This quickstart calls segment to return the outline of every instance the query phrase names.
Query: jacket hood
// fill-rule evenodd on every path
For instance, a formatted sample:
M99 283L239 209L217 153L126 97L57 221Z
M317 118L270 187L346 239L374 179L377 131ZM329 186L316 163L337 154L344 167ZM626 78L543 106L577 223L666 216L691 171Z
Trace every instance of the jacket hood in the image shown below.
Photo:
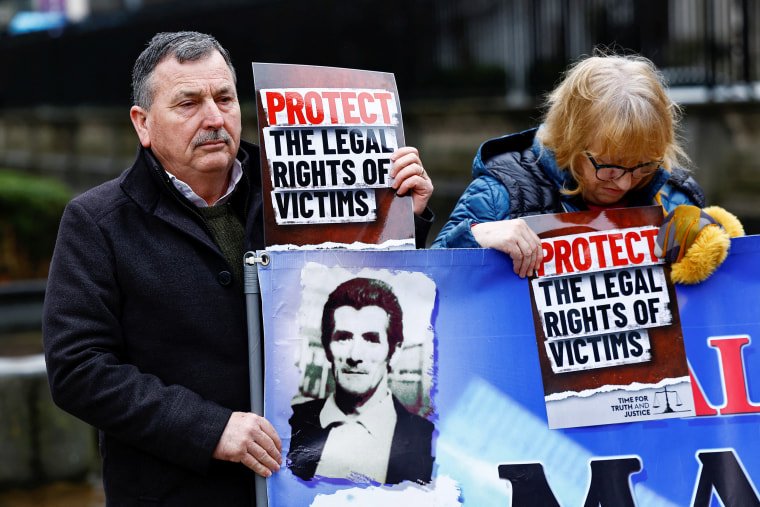
M536 135L540 128L533 128L518 133L510 134L485 141L479 148L473 162L473 178L484 175L493 175L489 164L496 156L510 156L517 163L522 166L531 165L538 165L547 176L558 188L571 187L573 180L569 173L557 167L553 152L541 144Z

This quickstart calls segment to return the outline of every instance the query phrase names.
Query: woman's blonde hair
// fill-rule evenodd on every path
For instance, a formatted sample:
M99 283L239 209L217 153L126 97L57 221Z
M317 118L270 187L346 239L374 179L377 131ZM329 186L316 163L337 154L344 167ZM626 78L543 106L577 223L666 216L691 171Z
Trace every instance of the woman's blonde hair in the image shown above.
M668 98L664 78L651 61L641 56L628 56L596 54L574 63L565 73L562 81L548 96L543 126L539 131L539 140L554 153L558 167L569 170L578 186L563 190L566 194L577 195L583 191L580 160L593 144L599 148L592 155L599 156L612 155L632 163L650 160L663 160L662 167L668 170L677 165L688 164L688 158L679 144L676 133L681 113L680 107ZM638 184L644 184L648 178Z

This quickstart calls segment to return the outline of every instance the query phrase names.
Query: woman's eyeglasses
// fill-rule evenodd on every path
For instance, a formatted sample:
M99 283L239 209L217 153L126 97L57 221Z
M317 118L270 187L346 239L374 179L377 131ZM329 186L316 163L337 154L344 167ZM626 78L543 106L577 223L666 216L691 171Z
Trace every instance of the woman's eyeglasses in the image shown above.
M632 177L638 179L645 177L654 173L663 162L663 160L653 161L642 163L632 167L627 167L611 164L600 164L594 159L592 155L587 152L585 153L595 170L596 177L602 181L613 181L622 177L627 173L631 173Z

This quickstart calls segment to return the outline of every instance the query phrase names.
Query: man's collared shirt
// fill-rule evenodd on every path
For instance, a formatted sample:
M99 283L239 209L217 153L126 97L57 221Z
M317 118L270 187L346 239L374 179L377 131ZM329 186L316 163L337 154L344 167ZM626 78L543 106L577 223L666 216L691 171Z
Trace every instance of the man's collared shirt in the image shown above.
M193 204L198 207L208 207L209 205L204 199L197 195L189 185L172 174L167 171L165 171L175 188L186 198ZM241 179L243 174L242 167L239 161L235 159L232 166L232 170L229 184L226 191L212 206L220 205L226 203L230 196Z
M381 483L385 482L397 417L390 390L378 390L359 410L357 414L345 414L338 408L333 395L328 398L319 416L322 428L333 426L328 436L315 475L333 478L349 478L353 476L360 475Z

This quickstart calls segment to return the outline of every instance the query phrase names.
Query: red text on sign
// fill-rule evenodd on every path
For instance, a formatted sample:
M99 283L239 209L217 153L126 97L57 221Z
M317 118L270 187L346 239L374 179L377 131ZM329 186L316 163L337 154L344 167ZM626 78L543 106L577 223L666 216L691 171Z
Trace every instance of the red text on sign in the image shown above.
M561 275L600 269L611 269L646 263L654 263L659 261L654 252L655 242L658 231L655 227L651 229L632 230L609 233L553 238L542 240L543 260L537 276L545 276L547 266L554 266L554 272L549 274Z
M269 125L360 125L388 125L392 123L391 104L394 97L390 92L370 90L268 90L263 92L266 111Z

